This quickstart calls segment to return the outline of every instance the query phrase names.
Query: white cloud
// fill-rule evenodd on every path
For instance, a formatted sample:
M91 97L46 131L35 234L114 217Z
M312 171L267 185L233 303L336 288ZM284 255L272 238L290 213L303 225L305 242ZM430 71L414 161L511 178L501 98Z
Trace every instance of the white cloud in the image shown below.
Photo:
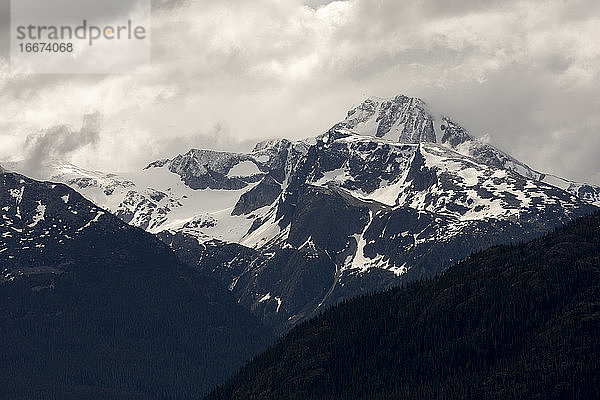
M490 141L540 169L573 178L599 183L600 161L598 155L600 88L600 5L594 0L507 1L495 4L474 0L403 2L389 0L314 1L306 4L298 0L259 0L251 2L239 0L163 1L153 16L153 73L147 75L99 76L50 76L10 77L0 61L0 129L1 157L12 155L26 135L40 129L65 124L77 127L83 114L99 110L104 116L104 129L93 153L83 148L74 158L100 168L137 168L154 158L176 151L178 145L208 145L240 147L265 137L299 138L317 134L344 117L346 110L369 95L387 96L402 93L423 97L431 104L456 117L477 134L489 134Z

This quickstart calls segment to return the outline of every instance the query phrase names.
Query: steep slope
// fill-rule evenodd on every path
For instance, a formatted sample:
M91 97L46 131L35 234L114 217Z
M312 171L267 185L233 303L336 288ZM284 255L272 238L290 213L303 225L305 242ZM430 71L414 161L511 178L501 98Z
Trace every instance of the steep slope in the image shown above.
M203 271L219 274L242 304L260 316L280 333L343 299L380 290L416 279L434 275L473 252L496 244L517 242L535 237L574 218L593 212L595 208L563 190L522 176L512 171L490 167L435 143L403 144L356 134L343 130L332 130L312 147L294 172L284 192L251 233L242 239L241 244L257 250L249 261L247 257L233 258L216 256L217 247L203 249L203 255L211 254L209 264L200 256L196 264Z
M426 142L443 144L460 153L474 159L478 162L492 167L511 170L525 177L543 182L567 191L579 197L586 202L600 206L600 187L571 181L536 171L524 163L484 142L475 138L464 128L447 116L434 111L421 99L400 95L393 98L382 98L372 97L366 100L358 106L349 111L345 120L335 125L333 129L346 129L358 134L387 139L391 141L405 143L415 143Z
M173 248L181 260L221 280L239 302L280 333L338 301L436 274L473 252L493 245L522 241L538 236L571 219L593 212L600 203L600 188L545 175L476 138L451 119L433 111L421 99L399 96L390 99L370 98L349 112L346 119L315 139L293 142L285 140L264 141L247 154L193 149L174 158L155 161L140 173L116 175L84 170L70 165L52 165L47 179L64 182L130 224L154 233Z
M349 111L346 119L336 125L334 129L344 128L360 134L386 139L395 142L409 143L436 142L436 132L434 126L434 120L425 102L420 99L401 95L391 99L371 97L355 108Z
M519 399L596 399L600 386L600 212L580 219L544 237L522 245L496 247L470 257L433 280L412 283L407 287L361 298L336 306L310 321L298 326L262 355L255 359L225 385L205 399L379 399L402 398L437 399Z
M169 248L152 235L126 224L64 185L39 182L16 174L2 173L0 179L0 360L4 368L0 381L0 397L9 399L146 398L168 399L197 398L235 371L247 359L265 347L272 336L212 278L204 276L178 261Z
M111 212L127 223L154 233L166 230L192 231L203 241L215 239L230 242L238 242L251 226L255 218L260 215L260 209L272 203L280 193L294 166L306 151L308 145L304 142L293 143L284 140L259 142L251 153L245 154L193 149L172 159L165 159L153 162L141 171L118 174L87 170L65 162L53 161L44 166L42 179L64 183L76 190L89 200ZM24 162L6 163L8 170L23 171Z

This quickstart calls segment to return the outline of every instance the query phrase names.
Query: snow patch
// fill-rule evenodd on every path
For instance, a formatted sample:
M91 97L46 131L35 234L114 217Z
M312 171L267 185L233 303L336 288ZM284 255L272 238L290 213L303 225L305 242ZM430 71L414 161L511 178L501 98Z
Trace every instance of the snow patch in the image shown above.
M329 183L343 184L344 183L351 178L346 169L344 165L342 167L331 171L327 171L323 173L323 177L322 177L313 184L319 186L324 186Z
M396 276L400 276L404 274L408 271L408 267L407 269L406 264L405 262L402 266L398 267L394 266L389 268L389 270L395 274Z
M258 167L254 162L250 161L243 161L232 167L226 176L230 178L235 177L247 177L262 173L261 172Z
M103 215L104 215L104 212L100 211L99 211L95 217L86 224L77 230L77 232L80 232L89 227L94 223L98 222L99 218Z
M467 168L458 171L458 175L462 178L465 183L467 187L469 187L477 185L479 180L478 181L479 172L474 168Z
M269 161L270 158L269 155L265 154L261 154L261 155L255 157L255 160L261 163L265 163Z
M27 226L31 227L35 227L42 219L43 221L45 217L46 205L41 204L41 201L38 201L38 204L36 208L36 212L33 216L32 219L32 223Z
M261 226L251 233L242 238L239 243L247 247L253 248L257 249L270 242L279 236L283 241L289 232L289 226L284 230L282 231L276 219L276 214L274 211L269 219L262 224Z
M20 209L20 205L22 201L23 196L25 187L24 186L19 189L9 189L9 194L15 199L16 203L16 217L21 218Z
M366 241L364 237L366 232L373 220L373 212L369 209L369 220L361 234L354 235L354 237L357 242L357 249L351 263L350 268L357 268L363 271L369 268L366 265L372 262L372 260L364 256L364 248L366 245Z
M277 297L273 298L276 300L278 304L277 306L276 313L278 313L280 309L282 302L281 298Z
M270 299L271 299L271 297L270 293L268 293L262 297L259 301L259 303L261 303Z

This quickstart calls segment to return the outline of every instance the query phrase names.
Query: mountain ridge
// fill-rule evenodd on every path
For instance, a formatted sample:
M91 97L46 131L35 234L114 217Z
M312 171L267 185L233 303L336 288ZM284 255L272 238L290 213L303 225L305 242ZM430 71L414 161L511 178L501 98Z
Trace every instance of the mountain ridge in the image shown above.
M38 181L14 173L1 173L0 178L0 316L0 356L6 368L0 379L0 398L28 398L197 398L232 373L246 360L271 342L271 333L242 308L219 281L183 264L168 247L154 236L136 227L128 225L65 185Z
M207 396L205 400L258 398L263 399L387 399L391 398L458 399L481 398L580 399L595 398L600 387L599 363L600 291L600 211L572 222L542 237L521 245L497 246L470 256L436 278L410 283L404 287L343 302L298 325L264 353L254 359L224 385Z
M452 119L434 112L422 99L399 96L389 99L371 98L349 111L347 118L316 138L293 142L285 139L260 141L249 154L194 149L173 158L154 161L139 173L120 176L87 171L71 166L58 166L48 177L69 184L128 223L154 233L173 247L180 258L201 271L219 276L237 300L280 333L337 301L435 274L474 251L496 244L517 242L538 236L573 218L593 212L600 203L600 188L559 179L534 171L525 164L479 140Z

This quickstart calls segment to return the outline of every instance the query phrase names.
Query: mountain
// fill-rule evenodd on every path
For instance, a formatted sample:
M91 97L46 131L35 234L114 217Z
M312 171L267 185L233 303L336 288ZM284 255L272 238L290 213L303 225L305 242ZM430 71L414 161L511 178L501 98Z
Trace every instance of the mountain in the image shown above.
M169 229L181 230L194 226L196 234L203 240L216 239L229 242L239 242L252 224L247 214L269 205L277 198L294 165L306 151L308 146L305 142L292 143L284 140L259 142L251 153L245 154L193 149L172 159L163 159L151 163L141 171L119 174L88 170L60 160L52 160L43 166L41 179L67 184L93 202L110 211L128 224L139 227L153 233ZM9 171L26 172L26 162L9 162L4 164Z
M175 157L152 162L141 172L117 175L85 170L69 164L49 165L47 179L64 182L130 224L150 231L170 246L181 260L220 280L240 303L280 334L343 299L380 290L436 274L471 253L496 244L513 243L537 237L570 220L593 212L600 203L600 188L539 173L518 160L477 139L450 118L430 110L429 105L417 98L399 96L389 99L370 98L349 112L346 119L315 138L294 142L283 139L260 142L249 154L194 149Z
M197 398L232 374L246 360L266 347L273 340L270 331L239 305L221 283L181 263L169 248L152 235L127 224L89 201L65 185L33 180L20 175L3 171L0 175L0 338L0 359L4 369L0 381L0 397L4 399L80 399L111 399L115 398L174 399Z
M516 246L499 246L468 257L435 279L414 282L405 287L345 302L296 327L205 399L305 399L309 400L418 398L423 399L596 399L600 389L600 212L580 219L542 238Z
M465 129L449 117L431 110L427 104L420 99L401 95L394 98L383 98L371 97L358 106L349 111L346 119L333 127L338 129L342 128L364 135L387 139L396 142L412 143L427 142L435 142L445 145L462 154L470 157L480 163L493 167L512 170L528 178L547 183L567 191L590 203L600 206L600 187L574 182L551 175L538 172L518 160L486 143L476 139Z
M567 192L542 182L526 178L513 171L489 167L436 143L405 144L334 129L311 147L291 176L288 184L276 202L242 242L257 251L251 259L226 257L215 267L214 255L208 264L202 256L196 258L199 269L225 276L232 292L243 304L281 332L345 298L380 290L416 279L434 275L473 252L500 243L516 242L533 238L573 218L593 212L595 208ZM169 244L177 242L171 237L186 234L166 232L159 235ZM204 254L219 251L214 247L203 249ZM187 249L174 247L179 255Z

